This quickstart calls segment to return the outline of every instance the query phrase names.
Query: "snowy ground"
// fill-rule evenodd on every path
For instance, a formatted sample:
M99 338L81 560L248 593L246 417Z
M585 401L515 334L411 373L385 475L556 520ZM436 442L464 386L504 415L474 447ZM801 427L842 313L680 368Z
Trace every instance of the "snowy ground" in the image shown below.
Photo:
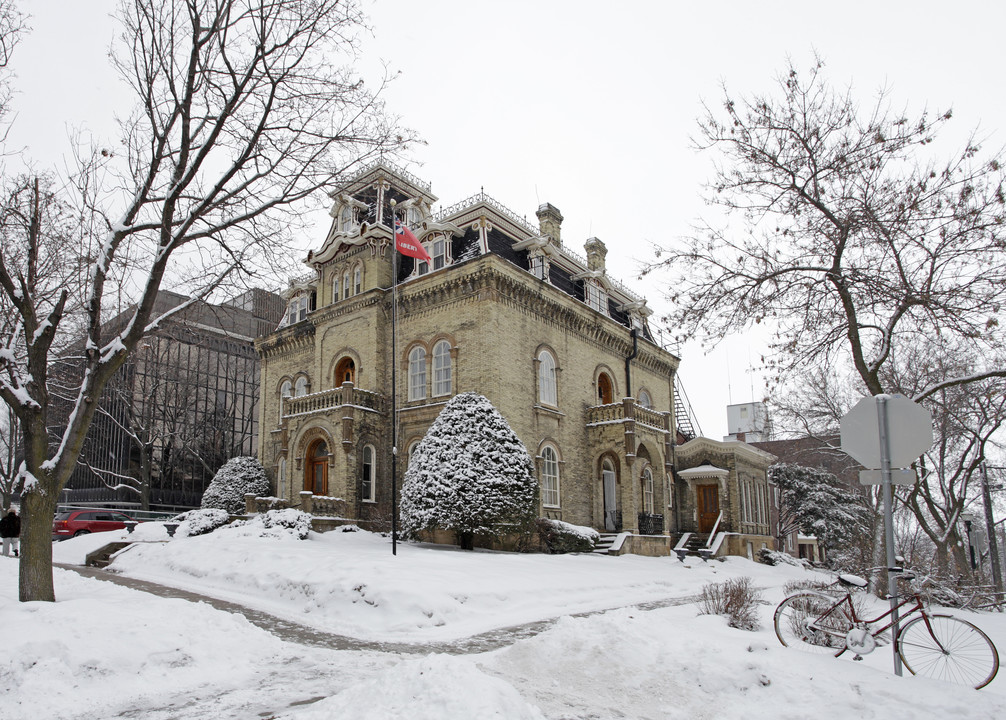
M17 603L17 560L0 557L0 614L4 649L0 663L0 716L7 720L129 717L147 720L245 718L316 720L340 717L432 719L743 718L1002 718L1006 701L1006 670L981 692L893 673L889 646L858 662L809 655L780 646L771 628L771 615L787 581L810 574L795 567L772 568L736 558L705 564L668 558L514 555L400 544L395 558L387 538L361 532L312 535L309 540L262 536L245 527L166 542L162 527L149 522L134 534L153 542L130 547L111 566L123 574L201 592L331 632L363 639L415 644L417 652L342 651L296 644L205 604L162 598L56 569L57 603ZM764 591L759 632L730 629L723 618L700 615L694 602L656 609L639 608L639 603L696 596L705 584L747 575ZM473 654L423 651L427 643L443 644L486 631L559 617L541 633L491 651ZM82 565L86 552L125 533L102 533L56 544L55 561ZM1002 615L956 613L975 621L1006 651L1006 619Z

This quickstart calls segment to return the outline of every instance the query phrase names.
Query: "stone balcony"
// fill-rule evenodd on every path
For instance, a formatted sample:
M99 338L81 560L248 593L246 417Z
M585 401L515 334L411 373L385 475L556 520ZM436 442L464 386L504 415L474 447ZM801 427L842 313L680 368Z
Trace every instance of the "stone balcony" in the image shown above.
M353 384L348 382L340 387L326 390L299 397L289 397L284 399L283 403L282 418L286 420L295 417L316 414L328 414L341 407L352 407L378 413L385 413L385 399L383 395L370 391L355 388Z

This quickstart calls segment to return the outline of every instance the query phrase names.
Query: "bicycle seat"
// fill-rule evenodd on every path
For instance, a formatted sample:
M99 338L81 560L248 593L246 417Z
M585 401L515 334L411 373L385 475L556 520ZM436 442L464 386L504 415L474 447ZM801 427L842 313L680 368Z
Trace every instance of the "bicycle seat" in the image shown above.
M850 574L840 574L838 577L839 582L847 586L853 586L862 588L868 586L868 581L861 577Z

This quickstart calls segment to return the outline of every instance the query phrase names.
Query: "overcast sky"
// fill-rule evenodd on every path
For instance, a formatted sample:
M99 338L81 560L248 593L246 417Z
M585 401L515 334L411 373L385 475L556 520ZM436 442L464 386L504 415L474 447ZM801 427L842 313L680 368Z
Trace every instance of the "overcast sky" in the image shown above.
M390 107L428 143L413 152L410 170L430 183L444 208L482 190L534 224L538 204L550 201L564 214L563 243L582 256L584 240L594 235L607 243L609 273L644 295L658 314L668 309L661 296L659 275L636 280L639 264L652 258L651 243L672 244L704 210L699 195L712 158L695 152L689 143L703 100L718 105L723 82L739 93L768 90L788 57L806 68L816 51L825 61L828 75L838 87L848 85L866 106L886 86L897 104L913 110L954 108L954 130L964 136L978 125L994 146L1003 145L1004 103L1001 82L1006 6L998 3L958 1L808 3L725 0L714 3L626 0L619 4L597 0L363 0L375 32L364 43L361 72L376 79L381 61L400 74L386 96ZM18 116L7 145L26 145L39 166L62 166L72 128L83 127L114 144L113 115L128 113L130 98L117 88L106 55L117 28L109 16L116 3L111 0L22 0L34 30L15 55ZM681 347L681 377L704 434L717 439L726 432L726 405L761 398L765 390L757 366L762 344L735 336L708 356L694 343ZM324 238L304 238L304 252Z

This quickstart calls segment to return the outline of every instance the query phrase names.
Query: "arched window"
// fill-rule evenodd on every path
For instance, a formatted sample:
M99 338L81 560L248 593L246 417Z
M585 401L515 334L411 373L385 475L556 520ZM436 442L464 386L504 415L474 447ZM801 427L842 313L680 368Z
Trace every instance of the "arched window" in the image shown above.
M539 402L544 405L557 406L556 364L552 355L548 350L543 350L539 353L538 360L538 386Z
M613 397L614 393L613 388L613 384L610 377L605 373L601 373L598 377L597 387L598 389L598 403L603 405L613 403Z
M339 362L336 367L334 380L336 387L341 387L345 382L355 383L355 361L350 357L344 357Z
M281 457L279 461L277 472L277 485L278 495L281 499L286 497L286 457Z
M294 397L301 397L307 394L308 381L305 376L301 376L296 379Z
M340 231L347 231L351 229L354 219L354 215L353 206L347 204L342 207L340 214L340 219L339 226Z
M547 445L542 449L541 480L541 493L543 505L547 507L559 507L559 465L557 453L553 447Z
M284 410L285 399L292 397L293 393L293 385L289 380L285 380L281 385L280 394L280 412L281 418Z
M305 319L308 311L309 305L309 300L308 296L304 295L300 297L297 321L301 321Z
M332 303L337 302L340 298L340 291L339 276L337 273L332 275Z
M426 353L424 348L420 347L416 347L409 353L409 364L408 399L411 401L424 399L426 396Z
M434 380L433 395L438 396L449 395L452 391L451 347L449 341L443 340L435 345L433 352L433 370Z
M342 279L343 293L343 299L346 299L350 297L351 291L350 274L348 270L344 274Z
M329 457L329 451L325 440L319 440L309 446L304 485L305 490L318 495L327 495L327 476Z
M375 469L375 452L373 446L367 444L363 449L362 466L361 464L362 477L361 498L363 502L375 502L376 498Z
M362 268L358 265L354 270L354 294L360 294L362 286Z
M654 514L654 486L653 475L651 467L647 466L643 471L641 477L642 506L644 513L650 514Z
M645 390L640 390L638 394L638 404L642 407L649 409L651 409L653 406L652 400L650 394Z

